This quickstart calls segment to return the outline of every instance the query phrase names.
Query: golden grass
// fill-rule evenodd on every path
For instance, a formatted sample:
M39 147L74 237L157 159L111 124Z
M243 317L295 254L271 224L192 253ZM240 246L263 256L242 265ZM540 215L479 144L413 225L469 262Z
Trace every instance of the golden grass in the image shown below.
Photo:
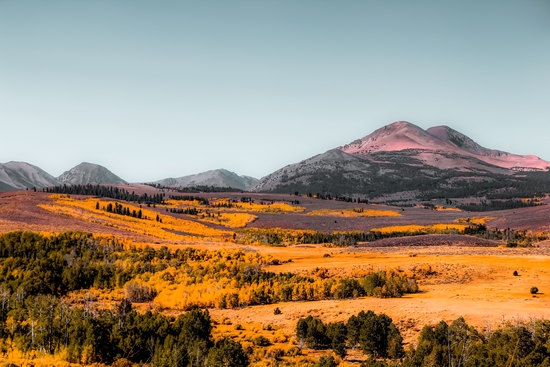
M78 219L136 233L143 234L158 238L167 240L186 241L192 241L210 239L220 240L230 238L233 234L232 232L214 229L198 222L176 218L148 209L125 203L123 205L131 210L142 211L143 219L106 212L100 209L110 204L115 204L115 201L110 201L95 199L86 199L78 200L60 195L52 195L51 198L54 199L54 204L38 204L39 207L56 214L69 216ZM96 209L96 203L99 203L100 210ZM156 220L157 214L162 222Z
M436 205L435 210L440 211L447 211L462 212L462 210L458 208L447 207L437 206Z
M491 217L476 217L472 218L461 218L457 220L457 223L466 224L472 224L481 225L485 225L488 221L496 219L497 218Z
M306 214L308 215L313 216L323 216L346 217L399 217L402 215L396 211L388 210L368 209L359 209L339 209L341 210L326 209L314 210Z
M251 214L245 213L229 213L221 212L219 213L214 213L214 217L208 217L200 218L201 221L224 226L230 228L243 228L248 224L256 220L257 216Z
M267 203L254 203L248 202L246 203L239 202L235 203L232 203L233 207L229 208L219 207L214 209L227 212L232 212L236 211L258 213L292 213L301 212L305 211L305 208L300 206L287 204L281 202ZM219 204L229 203L231 199L225 198L218 199L212 199L210 202L213 207Z

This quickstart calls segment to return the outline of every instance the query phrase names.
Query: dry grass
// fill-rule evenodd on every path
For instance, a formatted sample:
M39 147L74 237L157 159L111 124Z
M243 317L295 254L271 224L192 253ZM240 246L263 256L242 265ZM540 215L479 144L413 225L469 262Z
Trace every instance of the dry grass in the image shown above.
M143 234L161 239L180 241L194 241L206 238L218 239L231 238L232 232L218 230L193 221L176 218L169 215L159 214L158 212L130 204L124 202L124 207L128 208L132 211L141 211L143 216L142 219L107 212L101 209L107 207L110 204L114 206L116 202L111 200L87 199L76 199L61 195L53 195L50 197L54 200L54 204L39 204L38 207L57 214L67 216L131 232ZM158 217L160 221L155 220ZM97 205L100 209L96 209Z
M315 216L322 216L345 217L367 218L382 217L399 217L402 215L396 211L388 210L369 209L359 208L354 208L352 209L345 209L337 210L323 209L311 211L306 215Z
M462 231L469 226L465 224L448 223L450 224L446 224L420 225L411 225L391 226L379 228L372 228L371 231L379 232L384 234L395 233L400 233L431 232L438 232L455 230L458 231Z
M393 318L403 333L407 342L415 342L421 327L444 320L451 321L462 315L471 324L482 330L488 325L496 326L502 322L532 317L547 318L550 305L550 245L541 244L540 248L512 249L492 247L477 248L456 246L360 248L330 248L314 245L298 245L286 247L275 247L240 245L224 242L226 234L234 233L212 226L163 214L164 206L147 216L161 215L163 222L158 228L154 220L146 221L150 231L135 226L136 233L124 226L131 226L125 218L107 216L105 212L96 213L84 199L64 203L43 194L19 192L0 195L0 232L20 229L54 232L69 230L85 230L95 233L107 233L157 247L166 243L171 248L181 248L181 238L197 238L192 242L183 242L200 248L218 250L221 246L240 249L251 254L259 253L282 261L293 260L282 265L264 267L268 271L312 274L322 269L330 276L358 276L366 272L380 269L403 274L415 275L423 292L398 299L361 298L357 299L279 303L275 305L255 306L236 309L213 309L210 314L219 322L215 330L215 338L228 334L246 343L253 335L262 335L272 340L273 346L260 348L269 361L268 350L291 347L297 319L309 315L319 316L326 321L343 321L362 310L370 310L386 313ZM259 212L253 225L272 227L274 223L285 229L305 227L329 231L347 229L367 230L373 227L383 231L460 230L472 224L485 224L490 227L525 229L536 231L550 230L550 207L544 206L487 213L487 217L468 218L469 213L406 208L400 216L367 218L342 216L336 221L325 216L305 215L294 209L285 215L273 214L278 206L267 204L246 208L247 203L238 203L243 208L219 209L224 214L252 213L260 207L273 212ZM301 198L300 208L327 213L352 211L358 205ZM171 306L186 290L192 298L192 289L173 289L152 277L151 283L164 288L167 308L165 313L176 314L182 312ZM287 195L250 194L255 200L270 199L285 205L279 208L298 208L282 201L296 199ZM167 239L156 234L157 230L164 231L173 219L173 225L188 234L171 234ZM304 358L318 359L320 353L306 350ZM107 302L120 296L114 293L97 297ZM541 293L534 297L528 292L531 286L537 286ZM78 212L80 216L59 214L68 209ZM37 205L50 205L53 212L42 210ZM153 304L135 304L137 308L149 309ZM122 221L119 228L108 225L118 220ZM281 308L282 315L272 314L275 307ZM263 330L264 324L271 324L275 330ZM379 207L364 206L365 210L378 210ZM221 323L223 318L229 318L231 325ZM89 221L86 216L101 219L96 222ZM229 194L211 194L220 199ZM221 286L212 282L211 289ZM516 277L512 275L516 269L520 274ZM234 328L240 323L243 330Z

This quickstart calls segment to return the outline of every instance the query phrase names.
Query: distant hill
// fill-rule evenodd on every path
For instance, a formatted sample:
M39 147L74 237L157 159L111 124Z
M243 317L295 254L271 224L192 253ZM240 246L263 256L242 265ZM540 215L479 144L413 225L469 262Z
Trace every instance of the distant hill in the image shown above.
M38 167L25 162L7 162L9 163L0 164L0 191L25 190L25 189L40 188L51 186L59 185L60 183L57 179Z
M248 176L240 176L233 172L223 169L219 169L215 170L212 170L201 173L175 178L168 178L153 182L165 186L181 187L200 186L223 187L228 187L243 190L247 190L252 186L258 182L258 179Z
M447 126L438 126L425 130L406 121L399 121L383 127L360 139L300 162L286 166L264 177L252 187L251 191L279 192L324 193L340 196L364 196L402 204L408 201L481 196L493 197L497 200L513 197L531 197L535 194L550 193L550 163L532 155L523 156L482 147L470 138Z
M86 162L82 162L82 163L61 174L57 179L63 184L72 185L81 184L126 184L127 182L104 167L103 166Z

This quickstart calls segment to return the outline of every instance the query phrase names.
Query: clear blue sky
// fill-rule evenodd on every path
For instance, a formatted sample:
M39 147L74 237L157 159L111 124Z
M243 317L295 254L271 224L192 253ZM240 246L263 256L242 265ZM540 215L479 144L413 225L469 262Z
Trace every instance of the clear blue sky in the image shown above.
M0 1L0 163L12 160L31 162L56 176L84 160L103 165L128 181L140 182L185 175L222 167L243 174L261 177L279 168L365 136L377 128L398 120L407 120L424 128L444 124L459 130L486 147L522 154L535 154L550 161L550 0L380 1L133 1Z

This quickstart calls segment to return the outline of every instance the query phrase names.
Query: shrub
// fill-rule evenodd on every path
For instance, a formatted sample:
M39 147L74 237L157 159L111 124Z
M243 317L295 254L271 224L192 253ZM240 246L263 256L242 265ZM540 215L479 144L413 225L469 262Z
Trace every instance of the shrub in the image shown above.
M271 345L271 343L269 339L261 335L258 336L253 339L253 341L254 345L262 347L265 347Z
M274 310L274 315L278 315L282 314L282 312L277 306Z
M338 366L338 364L333 356L329 355L323 355L315 365L315 367L334 367Z
M125 297L132 302L145 302L150 301L154 299L157 293L154 289L147 284L133 280L127 282L124 286Z
M294 357L298 356L302 354L302 351L300 347L294 346L287 350L285 354L290 357Z
M516 269L513 273L513 276L519 276L519 275Z
M531 287L530 291L531 295L532 293L533 295L538 293L539 291L540 290L536 287Z

